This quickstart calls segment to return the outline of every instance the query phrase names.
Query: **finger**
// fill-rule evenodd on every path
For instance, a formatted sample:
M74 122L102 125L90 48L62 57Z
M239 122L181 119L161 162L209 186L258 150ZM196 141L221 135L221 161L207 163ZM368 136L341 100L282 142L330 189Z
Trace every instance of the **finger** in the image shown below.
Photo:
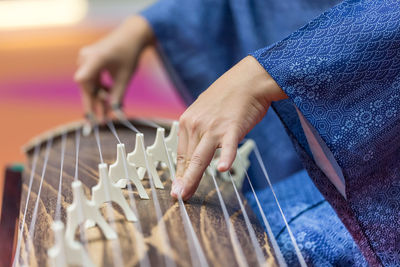
M95 59L88 59L82 63L74 75L74 79L78 84L83 85L90 84L93 86L98 82L99 78L99 73L101 69L102 65L100 61Z
M218 144L214 141L215 139L204 136L196 148L191 158L190 163L188 167L185 171L184 176L181 180L177 179L178 180L177 184L182 186L181 191L180 190L183 201L189 199L195 192L199 184L204 172L208 166L212 159ZM177 197L177 194L172 196Z
M98 61L93 60L89 60L82 63L83 64L79 67L74 76L74 79L80 86L82 94L82 101L85 113L90 113L94 112L96 101L94 94L93 96L93 91L95 87L99 82L99 77L100 65Z
M119 121L123 121L127 120L126 116L123 110L121 105L117 105L113 104L115 105L111 105L111 108L114 115L116 119L121 120Z
M111 105L121 105L128 84L130 79L130 72L127 70L122 70L118 72L114 78L114 81L113 86L111 92L111 97L110 102L111 100Z
M100 121L103 125L105 123L108 117L109 110L110 110L108 98L109 98L109 94L105 89L101 88L97 96L98 114L99 119L100 117Z
M82 103L85 114L95 114L96 102L96 98L93 94L93 90L94 84L90 83L80 84L81 90L81 95Z
M238 143L239 142L237 134L235 132L231 131L226 134L223 139L221 146L222 149L220 159L217 167L218 171L223 172L224 172L230 169L235 159L237 151Z
M186 153L188 141L187 138L187 132L185 128L183 127L179 127L178 136L178 140L177 157L176 176L177 177L183 177L186 161Z
M194 152L200 141L200 137L198 133L192 131L192 134L187 136L188 142L187 149L185 154L186 158L186 160L184 168L187 169L190 164L191 159ZM190 132L190 130L188 131L187 129L187 132Z

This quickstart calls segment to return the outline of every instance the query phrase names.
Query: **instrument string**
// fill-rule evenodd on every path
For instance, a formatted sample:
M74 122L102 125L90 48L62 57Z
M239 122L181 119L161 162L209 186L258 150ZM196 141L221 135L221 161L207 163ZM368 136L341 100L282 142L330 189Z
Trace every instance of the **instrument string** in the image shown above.
M191 257L193 267L194 266L209 266L206 259L204 252L202 248L195 232L189 216L186 207L180 194L178 194L178 203L180 210L185 232L188 237L191 238L191 242L188 242L189 246L189 250ZM199 262L195 261L195 253L192 251L195 251L197 255ZM171 177L175 177L175 172L173 170L173 176ZM171 179L174 180L175 178Z
M148 255L148 253L145 248L145 242L142 236L137 234L135 234L136 242L138 245L139 250L144 253L145 256L140 260L140 266L150 266L150 261ZM138 219L136 227L138 232L141 234L143 233L141 224L135 200L132 195L133 194L128 193L129 199L130 204ZM117 132L111 120L107 124L111 131L114 135L120 144L121 144L121 142ZM126 178L128 178L128 171L126 163L126 156L127 155L123 154L123 160L124 170ZM128 188L129 192L133 192L133 189L131 183L127 183Z
M53 137L50 137L48 140L46 145L45 156L42 170L40 183L37 195L35 204L31 221L29 229L29 236L32 240L33 243L35 226L36 223L38 210L39 208L40 199L44 177L46 172L47 164L49 157L53 141ZM27 243L26 250L28 257L29 257L30 246L28 241Z
M98 148L100 160L101 163L104 163L103 157L100 144L99 130L98 125L95 125L94 128L94 133L96 141Z
M66 139L67 135L65 132L62 134L61 141L61 154L60 173L59 182L57 198L56 204L56 208L54 220L56 221L61 219L61 193L62 189L63 173L64 158L65 154L66 144Z
M193 266L196 266L200 264L200 266L208 266L208 264L205 255L198 239L194 231L194 229L181 196L179 194L178 199L178 204L180 209L181 215L183 222L186 235L190 238L192 242L189 242L189 250ZM163 223L161 209L157 196L155 186L154 188L153 178L149 168L147 156L145 153L145 160L147 172L149 176L150 183L154 205L159 222ZM167 153L168 160L168 164L170 171L172 182L175 178L175 169L173 168L172 161L168 152L165 142L164 141L164 146ZM128 128L138 133L139 131L134 127L130 121L125 118L120 121ZM144 124L154 128L158 128L160 126L150 121L139 120ZM168 236L167 234L165 225L160 227L164 228L166 238L168 241ZM199 262L194 260L194 255L197 254ZM143 151L146 151L143 143L142 145ZM196 253L192 252L195 251Z
M113 258L114 266L124 266L121 247L120 248L120 243L118 239L112 241ZM117 228L115 224L115 219L113 211L112 206L110 203L106 203L106 210L113 229L117 232ZM94 128L95 137L99 152L99 156L102 164L104 162L101 147L99 132L98 125L95 125ZM107 187L105 185L104 190L105 188L105 194L107 199L110 199L110 192L109 192Z
M281 207L277 197L273 188L272 184L268 175L264 164L261 157L257 144L255 144L255 154L258 161L266 179L270 188L272 192L276 203L283 219L289 235L295 249L295 252L298 258L299 262L302 267L306 267L307 266L299 248L296 240L289 225Z
M231 243L235 252L235 257L239 265L239 266L243 267L244 266L248 266L248 264L244 255L244 253L241 247L237 236L232 223L229 216L227 209L218 185L216 181L215 176L213 172L209 172L212 174L211 176L216 189L217 194L222 210L225 221L230 235Z
M107 125L111 132L112 132L114 136L117 140L120 145L121 143L121 142L116 130L114 125L112 121L110 119L107 123ZM128 174L126 171L126 175Z
M178 204L181 212L181 216L183 221L185 232L188 238L191 238L191 242L189 242L189 250L191 257L192 265L208 266L208 264L205 255L195 232L186 208L182 198L180 194L178 194ZM175 170L174 166L170 157L170 154L165 142L163 142L164 147L167 155L168 163L170 171L171 180L174 181L176 177ZM195 259L193 250L195 250L199 260L199 264Z
M205 256L198 239L195 233L188 214L181 196L179 194L178 197L178 201L182 219L183 219L184 229L187 236L192 237L191 242L187 242L189 243L189 250L192 262L192 266L209 266L208 264ZM193 252L195 250L198 256L199 262L195 261L195 256Z
M172 255L171 245L164 220L162 219L162 215L161 206L159 202L151 171L150 171L148 159L146 153L144 153L146 168L149 178L149 182L151 189L152 197L158 223L161 231L160 232L163 238L162 237L163 243L163 248L166 252L167 253L165 254ZM164 254L163 256L164 258L165 263L167 267L175 267L176 265L174 261L173 261ZM142 142L142 147L143 151L147 151L146 150L143 143Z
M147 126L154 128L159 128L160 126L156 123L155 122L150 120L137 118L136 120L140 123L141 123Z
M154 184L152 175L149 169L148 162L146 158L146 168L148 173L152 196L156 214L157 220L163 236L163 241L164 239L163 245L165 250L168 255L172 255L172 253L171 246L166 227L165 223L162 217L162 213L161 208L156 191ZM174 267L177 265L165 255L164 254L164 259L167 267ZM144 157L147 158L147 156Z
M259 244L257 240L255 232L252 226L242 200L240 196L230 171L228 171L229 176L237 198L240 206L241 211L243 215L247 229L249 233L251 241L253 245L259 266L264 266L265 264L265 259L263 255L263 253Z
M126 127L134 132L139 133L141 133L129 120L123 117L118 119L120 120L119 121Z
M75 132L75 166L74 181L78 181L79 180L79 176L78 172L79 168L79 163L80 143L81 130L76 128ZM87 242L84 225L80 224L79 226L79 230L80 238L83 244L83 245L86 249L88 252ZM78 212L79 220L80 222L82 217L83 219L83 211L82 206L79 206ZM82 200L80 199L79 199L78 203Z
M281 253L281 251L278 245L269 223L259 201L258 197L252 184L251 180L245 167L243 163L243 160L240 154L238 152L239 161L241 165L245 172L246 178L249 184L252 191L252 193L255 199L264 224L266 228L267 232L269 238L275 253L277 259L279 264L279 266L285 267L287 265Z
M23 231L25 223L28 206L30 197L30 192L31 194L33 180L37 164L37 161L40 149L40 144L36 144L34 151L34 154L32 163L28 189L27 194L24 211L22 221L20 226L19 227L19 232L17 245L15 254L12 266L15 267L17 263L19 260Z
M75 132L75 147L76 151L75 156L76 156L75 161L75 170L74 181L78 181L78 175L79 161L79 157L80 139L81 133L80 129L77 129Z

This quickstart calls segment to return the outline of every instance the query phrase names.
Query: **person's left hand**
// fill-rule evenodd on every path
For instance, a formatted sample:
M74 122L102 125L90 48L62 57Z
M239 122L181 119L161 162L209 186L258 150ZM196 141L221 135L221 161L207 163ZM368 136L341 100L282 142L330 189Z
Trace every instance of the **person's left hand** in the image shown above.
M206 90L198 98L181 116L179 122L179 141L178 145L176 178L172 186L171 195L176 198L181 194L182 199L186 200L194 194L205 170L211 161L217 148L222 148L220 159L217 167L220 172L229 170L235 158L238 144L244 137L265 115L272 101L288 98L272 78L258 62L255 58L248 56L242 60L218 79Z

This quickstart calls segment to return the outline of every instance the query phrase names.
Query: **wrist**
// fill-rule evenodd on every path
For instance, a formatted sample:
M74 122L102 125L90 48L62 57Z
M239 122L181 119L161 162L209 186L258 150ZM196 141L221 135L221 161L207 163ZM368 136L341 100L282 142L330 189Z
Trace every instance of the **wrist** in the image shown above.
M285 93L279 86L276 82L254 57L248 56L242 60L246 61L250 68L253 73L253 88L255 96L263 101L264 104L268 106L274 101L277 101L289 98Z

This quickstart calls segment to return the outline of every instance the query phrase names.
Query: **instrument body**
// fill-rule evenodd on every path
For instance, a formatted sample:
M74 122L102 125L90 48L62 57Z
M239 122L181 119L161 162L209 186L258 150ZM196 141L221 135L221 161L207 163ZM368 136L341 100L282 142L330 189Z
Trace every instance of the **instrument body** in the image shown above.
M105 205L101 208L102 214L109 223L114 225L118 237L116 241L107 240L98 227L87 228L82 238L77 231L76 239L82 243L96 266L112 266L122 262L124 266L138 266L145 255L149 257L151 266L165 266L165 257L170 259L178 266L192 266L190 239L186 235L178 203L170 197L171 181L169 172L158 166L158 172L165 189L156 190L168 239L169 250L165 249L162 231L164 230L157 216L148 177L141 181L150 199L142 199L133 185L133 191L122 189L124 196L128 201L130 195L134 197L141 230L137 228L137 223L126 220L120 207L113 204L113 219L108 216ZM74 180L75 172L76 146L75 131L67 132L66 147L63 164L61 164L61 136L62 132L59 127L56 131L47 133L42 139L35 139L34 144L40 146L23 229L18 263L30 266L46 266L48 262L47 251L55 243L51 226L55 218L56 202L59 191L60 171L62 165L61 215L61 219L65 224L67 207L73 202L71 184ZM231 237L222 213L220 204L212 178L207 173L203 178L195 195L184 204L209 266L238 266ZM218 179L217 182L245 257L249 266L258 266L257 260L241 210L231 182ZM99 179L98 166L100 159L96 141L93 135L81 137L78 158L78 178L82 182L86 198L91 199L91 188L97 184ZM244 205L268 265L277 266L275 255L267 236L250 208ZM105 127L99 131L101 149L105 164L111 165L116 159L118 141L109 129ZM28 195L35 146L26 147L28 161L23 175L20 216L21 222ZM121 141L125 146L128 153L134 150L136 136L134 132L116 122L116 130ZM143 134L146 147L154 142L156 129L138 121L131 121ZM42 175L43 179L36 219L32 236L29 235L36 200ZM46 169L42 170L45 159L46 142L53 138ZM141 252L136 242L139 236L144 242L145 250ZM114 257L121 257L118 261Z

